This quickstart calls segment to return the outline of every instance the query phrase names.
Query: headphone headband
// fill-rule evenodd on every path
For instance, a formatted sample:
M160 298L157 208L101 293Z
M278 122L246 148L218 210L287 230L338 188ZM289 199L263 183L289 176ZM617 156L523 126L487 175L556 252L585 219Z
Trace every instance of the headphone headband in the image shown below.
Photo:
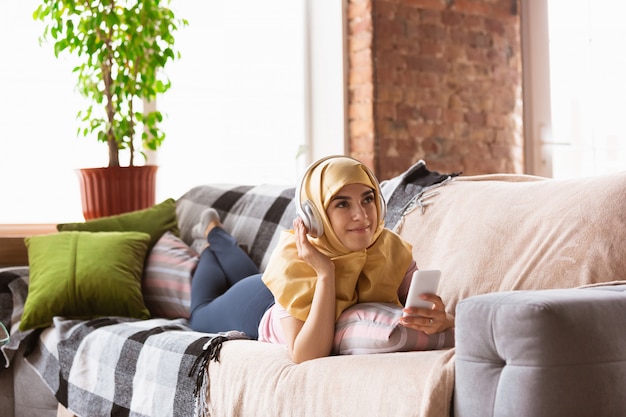
M380 215L383 220L386 213L386 203L382 195L379 182L376 177L370 169L360 161L352 157L341 155L332 155L320 159L310 164L302 176L300 181L295 191L295 197L294 201L296 205L296 213L303 221L309 235L315 238L321 237L324 233L324 227L321 215L311 201L307 199L303 204L301 200L301 190L305 180L307 179L311 171L324 162L330 159L339 158L343 158L352 160L358 163L364 167L369 177L373 180L380 202Z

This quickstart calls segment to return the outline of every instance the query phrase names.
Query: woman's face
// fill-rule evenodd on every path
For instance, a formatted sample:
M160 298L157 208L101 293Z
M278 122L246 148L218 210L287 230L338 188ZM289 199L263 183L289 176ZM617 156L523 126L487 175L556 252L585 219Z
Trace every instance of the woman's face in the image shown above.
M348 184L341 189L332 199L326 211L328 217L331 225L336 235L344 246L350 250L356 251L365 249L371 245L373 237L378 225L378 218L375 193L371 188L362 184Z

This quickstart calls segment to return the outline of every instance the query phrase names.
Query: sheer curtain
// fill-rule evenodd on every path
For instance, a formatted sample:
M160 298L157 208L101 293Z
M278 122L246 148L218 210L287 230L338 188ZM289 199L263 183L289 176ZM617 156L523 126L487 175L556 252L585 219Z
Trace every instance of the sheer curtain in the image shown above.
M157 200L178 197L192 186L203 183L294 183L303 160L297 157L299 148L307 143L308 127L306 8L307 2L291 0L220 2L197 0L172 1L172 6L180 16L189 20L190 25L177 33L177 46L183 56L167 70L174 87L156 103L166 118L163 125L168 136L153 162L159 165ZM50 44L39 45L38 39L43 29L42 23L33 21L32 15L38 0L0 0L0 44L4 53L0 70L0 191L3 202L0 206L0 223L51 223L82 220L76 168L107 165L107 148L93 139L77 138L75 115L81 107L81 98L74 90L75 80L71 58L56 59ZM341 68L330 62L341 75Z

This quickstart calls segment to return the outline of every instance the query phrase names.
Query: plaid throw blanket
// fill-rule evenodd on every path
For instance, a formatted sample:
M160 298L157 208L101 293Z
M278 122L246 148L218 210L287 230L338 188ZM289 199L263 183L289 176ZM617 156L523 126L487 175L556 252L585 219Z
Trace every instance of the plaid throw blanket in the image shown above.
M216 335L191 331L184 320L168 320L164 319L138 320L116 317L110 317L86 321L70 320L55 318L53 326L42 333L38 347L28 356L28 360L44 379L60 403L73 413L83 416L189 416L198 415L204 407L201 396L193 395L205 386L203 370L209 359L217 359L220 345L223 341L246 337L242 333L232 332Z
M428 192L439 186L443 185L453 178L462 174L459 172L448 174L443 174L436 171L430 171L423 160L420 160L402 174L389 180L381 181L381 190L384 197L387 202L387 213L385 219L385 226L393 230L397 229L404 216L415 204L424 206L429 203L421 201L428 198Z
M19 327L24 305L28 291L29 273L28 267L0 268L0 320L10 332L10 339L8 343L0 348L2 354L0 357L3 367L8 368L13 360L17 351L22 343L29 344L36 338L37 332L31 330L26 332L20 332Z
M243 333L231 332L216 335L191 331L185 319L173 320L160 319L140 320L118 317L110 317L84 321L55 317L52 326L42 331L19 331L19 325L28 289L28 267L0 269L0 319L11 332L11 340L2 348L4 367L9 367L21 345L26 345L25 357L55 395L58 401L75 414L85 416L107 415L114 416L191 416L203 413L205 396L195 394L206 388L205 371L209 359L217 360L221 343L233 339L247 338Z
M192 229L200 220L202 211L207 207L211 207L217 210L225 230L235 237L240 245L247 249L249 255L255 264L263 271L278 240L281 231L292 227L292 223L296 213L293 203L295 188L276 185L265 185L251 186L211 184L194 187L177 200L177 213L181 238L196 251L200 252L205 240L192 237Z

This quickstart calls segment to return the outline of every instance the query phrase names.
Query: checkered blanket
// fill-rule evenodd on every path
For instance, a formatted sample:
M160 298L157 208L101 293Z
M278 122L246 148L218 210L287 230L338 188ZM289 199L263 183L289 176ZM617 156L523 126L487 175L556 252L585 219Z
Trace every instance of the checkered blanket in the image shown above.
M0 268L0 320L10 332L10 339L8 343L0 348L2 352L0 360L3 367L8 368L15 356L21 344L26 344L37 338L35 337L37 332L31 330L26 332L19 332L19 326L28 290L29 274L28 267Z
M44 379L60 403L76 415L87 416L194 416L202 407L202 396L193 395L202 386L203 370L211 356L215 357L217 345L210 341L222 342L226 340L246 337L241 333L235 332L213 335L191 331L184 320L169 320L163 319L139 320L117 317L110 317L86 321L70 320L55 317L53 325L42 333L36 349L28 356L28 360Z
M194 395L206 385L204 370L209 360L218 358L220 344L228 340L246 338L243 333L233 332L210 334L191 331L185 319L173 320L159 319L141 320L119 317L108 317L85 321L55 317L53 325L42 331L19 331L19 324L28 288L28 267L0 269L0 318L7 328L11 329L11 340L2 349L4 365L8 368L21 345L25 343L27 360L55 395L57 400L76 415L87 416L109 415L114 416L191 416L202 413L204 396Z
M206 242L202 237L196 239L192 234L193 227L200 222L201 214L205 208L211 207L217 210L225 230L235 237L240 245L247 249L249 255L253 261L260 269L264 270L273 249L278 242L280 231L291 228L296 214L295 206L293 203L295 188L276 185L268 185L248 186L236 185L212 184L194 187L177 200L177 213L181 238L189 245L199 253Z
M387 211L385 219L385 223L386 227L396 231L405 214L415 205L428 205L423 200L428 198L428 193L432 190L440 186L445 184L455 177L462 173L458 172L447 174L443 174L436 171L430 171L423 160L420 160L403 173L389 180L381 181L381 191L387 203Z

